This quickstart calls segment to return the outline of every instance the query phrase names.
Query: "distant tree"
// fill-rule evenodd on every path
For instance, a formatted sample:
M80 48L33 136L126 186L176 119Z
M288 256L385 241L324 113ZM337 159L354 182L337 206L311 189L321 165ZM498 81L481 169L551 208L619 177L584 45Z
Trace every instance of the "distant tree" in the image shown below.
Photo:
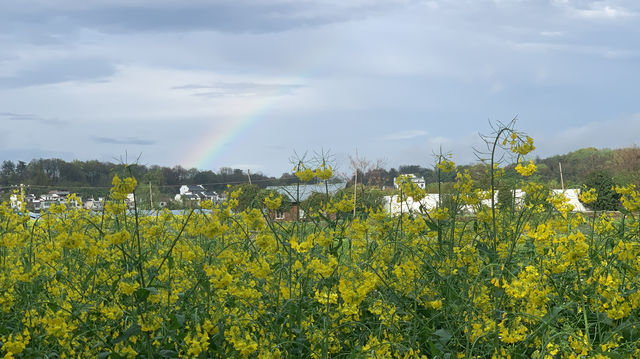
M509 209L513 209L514 200L513 193L513 187L507 183L509 182L501 181L496 188L498 192L497 195L497 207L503 210Z
M591 208L595 210L618 210L620 203L620 196L612 189L615 184L609 172L604 170L592 171L585 179L584 184L587 188L595 188L598 197L596 201L591 204Z
M25 173L27 166L27 164L23 161L18 161L15 172L19 179L22 179Z
M257 185L246 183L234 185L227 189L228 193L231 193L240 190L240 194L238 197L238 205L236 208L237 211L243 211L249 208L262 208L262 201L258 196L260 189Z
M366 186L359 184L357 192L356 210L356 214L362 215L366 215L369 210L377 210L383 207L385 192L379 188L372 186ZM337 191L333 198L337 199L348 198L353 198L353 187L349 187Z
M2 183L3 184L5 185L11 183L15 175L15 171L16 167L14 163L11 161L3 161L0 171L0 175Z
M16 167L14 163L13 162L9 160L6 160L2 162L1 172L3 176L10 176L14 174L15 172Z

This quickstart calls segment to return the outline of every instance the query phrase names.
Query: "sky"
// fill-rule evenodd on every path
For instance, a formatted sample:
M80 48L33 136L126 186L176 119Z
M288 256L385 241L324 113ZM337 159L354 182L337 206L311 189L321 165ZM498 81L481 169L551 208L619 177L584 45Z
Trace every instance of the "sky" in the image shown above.
M321 0L152 0L29 0L0 1L0 160L30 160L37 157L137 163L218 171L222 167L240 168L275 176L291 171L294 161L327 156L338 170L348 171L350 156L391 167L410 164L432 167L434 152L452 153L455 162L466 165L475 161L474 149L483 147L479 134L491 133L491 125L518 117L516 128L534 137L538 149L531 155L544 157L585 147L618 148L640 143L640 3L636 1L540 0Z

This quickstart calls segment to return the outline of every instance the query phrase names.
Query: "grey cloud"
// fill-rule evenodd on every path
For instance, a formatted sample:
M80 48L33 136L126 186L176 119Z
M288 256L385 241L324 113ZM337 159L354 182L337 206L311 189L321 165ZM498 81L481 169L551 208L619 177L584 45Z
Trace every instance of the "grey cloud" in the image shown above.
M39 116L32 114L24 114L8 112L0 112L0 119L10 121L16 121L35 122L47 125L53 125L51 126L60 125L64 125L68 122L55 118L47 118Z
M108 32L151 31L177 31L208 30L237 33L262 33L277 32L300 27L320 25L348 20L355 17L362 17L375 12L381 12L399 3L391 4L376 0L357 2L351 6L321 3L314 1L275 1L271 2L253 1L182 2L142 3L121 4L105 2L92 5L75 6L68 4L59 8L49 8L45 6L36 6L31 11L16 8L11 5L0 6L0 22L35 24L45 23L49 27L54 27L62 31L80 26Z
M191 84L172 87L175 90L189 90L194 91L193 96L197 96L209 98L218 97L238 97L261 96L277 96L290 94L297 89L305 87L305 85L297 84L265 84L249 82L238 82L236 83L220 83L208 85L202 84Z
M114 144L137 145L152 145L156 144L156 141L148 140L135 137L114 138L108 137L94 136L92 137L95 142L107 144Z
M0 148L0 160L8 160L17 161L19 160L27 162L37 158L60 158L70 160L78 158L75 153L66 151L57 151L49 149L35 148Z
M8 76L0 77L0 88L16 88L41 85L53 84L71 81L103 81L108 77L116 72L114 64L104 59L92 58L68 58L66 59L58 59L28 67L15 74Z

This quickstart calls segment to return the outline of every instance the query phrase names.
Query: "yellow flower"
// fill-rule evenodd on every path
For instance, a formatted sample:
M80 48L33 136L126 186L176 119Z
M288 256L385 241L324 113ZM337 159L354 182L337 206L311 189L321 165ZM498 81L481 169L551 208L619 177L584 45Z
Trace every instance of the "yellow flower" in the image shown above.
M535 164L530 159L529 164L523 167L521 162L519 162L515 168L516 171L521 175L526 177L531 175L535 172L537 168Z
M104 238L105 240L114 245L118 245L126 241L126 240L130 238L130 234L127 230L123 230L118 232L106 234Z
M324 163L323 165L315 169L315 174L318 178L322 180L326 180L330 179L333 175L333 170L331 166L327 167Z
M4 343L1 349L7 353L5 358L9 357L12 358L12 355L21 353L26 347L30 340L31 339L28 331L25 329L23 333L15 335L11 334L3 341Z
M341 212L349 213L349 212L353 211L354 207L353 200L346 196L345 197L335 204L336 209Z
M450 209L441 207L433 210L430 214L431 218L432 218L436 220L444 220L448 218L449 216L449 210Z
M132 294L139 288L139 284L137 282L132 284L130 284L126 282L119 282L118 286L121 292L126 295L130 295Z
M454 170L455 168L455 163L452 161L445 159L444 159L435 166L444 172L450 172Z
M595 188L590 188L590 189L586 191L582 191L579 195L579 199L582 203L587 204L588 204L592 203L596 201L598 196L596 192Z
M294 175L304 182L307 182L313 179L316 175L314 171L309 168L308 168L303 165L299 165L299 166L294 167Z
M136 179L132 177L126 177L123 182L117 175L114 175L112 182L111 195L113 199L118 200L124 200L128 194L132 193L137 185Z
M515 132L512 132L511 137L510 145L512 153L516 153L522 156L526 155L532 151L536 148L533 144L534 142L533 138L526 136L526 140L521 140Z
M275 197L273 193L270 193L268 197L264 199L264 202L267 208L271 210L275 210L279 208L280 208L282 201L282 197L280 196Z

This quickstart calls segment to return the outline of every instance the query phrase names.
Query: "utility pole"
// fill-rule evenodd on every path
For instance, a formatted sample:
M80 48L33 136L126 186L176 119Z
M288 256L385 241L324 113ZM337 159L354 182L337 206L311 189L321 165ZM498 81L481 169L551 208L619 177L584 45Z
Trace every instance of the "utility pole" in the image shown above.
M561 188L564 193L564 187L563 176L561 162L559 162L559 167L561 183Z
M250 185L252 184L250 174L250 169L247 169L248 180Z
M354 167L355 168L354 183L354 200L353 205L354 203L353 215L355 219L356 212L356 208L357 188L358 168L359 162L358 155L358 151L356 147L356 159Z
M150 209L153 209L153 205L152 190L152 186L151 182L149 182L149 186L150 202Z

